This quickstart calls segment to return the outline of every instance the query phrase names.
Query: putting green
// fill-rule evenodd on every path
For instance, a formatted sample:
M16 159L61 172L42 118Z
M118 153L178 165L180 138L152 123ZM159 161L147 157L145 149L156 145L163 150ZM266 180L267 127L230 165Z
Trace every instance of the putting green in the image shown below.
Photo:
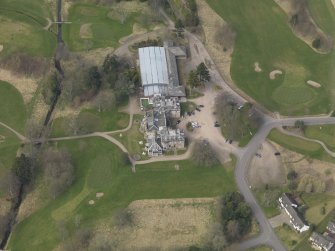
M80 51L108 47L117 47L119 43L119 39L131 34L133 25L135 21L136 13L128 13L123 24L120 20L110 18L108 14L111 10L109 8L101 6L86 4L73 4L69 11L69 15L68 19L71 23L63 26L63 31L64 39L72 51ZM90 37L82 36L81 31L83 31L83 25L86 25L90 23Z
M27 113L26 108L24 104L22 96L18 90L10 84L6 82L0 81L0 121L20 132L24 131Z
M43 0L32 0L28 1L24 0L2 0L0 6L0 34L4 34L0 38L0 42L4 47L3 51L0 54L1 58L17 52L21 52L29 54L33 56L41 56L50 57L52 56L56 46L56 36L49 31L43 29L48 23L47 18L53 19L52 13L48 4Z

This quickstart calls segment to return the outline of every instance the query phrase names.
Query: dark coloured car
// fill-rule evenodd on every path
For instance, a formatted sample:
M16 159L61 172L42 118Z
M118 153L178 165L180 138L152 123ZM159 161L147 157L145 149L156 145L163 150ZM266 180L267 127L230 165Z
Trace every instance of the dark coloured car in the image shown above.
M177 122L175 123L180 124L181 120L177 120Z
M199 105L200 108L204 108L204 105Z
M214 127L220 127L220 124L216 121L214 125Z
M201 111L197 106L196 110L200 112Z
M280 156L281 155L280 152L275 152L274 155L276 156Z

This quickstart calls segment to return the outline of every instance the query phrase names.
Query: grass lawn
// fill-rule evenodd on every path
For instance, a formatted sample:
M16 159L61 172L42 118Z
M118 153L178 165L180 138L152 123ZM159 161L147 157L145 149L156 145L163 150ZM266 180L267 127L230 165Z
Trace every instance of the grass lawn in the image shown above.
M305 214L305 216L308 222L317 225L325 219L328 213L332 211L335 207L335 196L330 195L326 194L303 194L302 198L305 204L306 204L308 208ZM325 206L326 212L323 216L321 213L321 207Z
M137 14L135 13L129 14L123 24L118 20L111 18L109 14L111 11L109 8L97 5L76 3L71 6L69 13L68 20L73 23L64 26L63 30L64 40L71 50L76 51L90 50L91 49L109 47L117 47L119 43L119 39L131 34L133 25Z
M23 99L19 91L14 87L10 84L6 82L0 81L0 121L20 132L24 131L27 113L26 108L24 104Z
M108 141L98 138L91 138L57 143L58 148L66 148L71 152L75 171L75 182L64 194L50 203L16 226L8 246L12 250L52 250L62 241L57 226L59 222L64 222L71 234L74 230L74 220L76 216L81 216L81 227L93 227L99 220L110 219L116 209L126 207L131 201L142 199L183 198L220 196L226 192L236 190L232 168L225 169L221 166L210 168L203 168L195 167L191 161L164 162L138 166L136 173L132 173L130 167L122 164L122 152ZM95 192L104 192L105 196L97 200L95 196ZM92 206L87 204L89 199L94 199L96 203ZM174 169L175 164L180 165L180 171Z
M111 131L126 128L129 122L129 114L119 112L115 110L106 112L99 112L94 109L83 109L78 116L78 127L83 128L81 129L86 133L97 131ZM52 125L51 134L52 137L56 137L69 136L74 134L69 128L69 121L72 119L69 117L61 117L54 120Z
M121 133L123 137L120 137L120 133L113 134L113 138L114 137L118 140L126 147L130 154L132 156L136 154L140 156L142 160L143 159L148 159L148 157L142 155L143 149L146 142L144 138L144 134L140 132L140 124L143 117L142 115L134 115L132 127L126 132ZM143 145L138 144L141 140L143 143Z
M335 22L334 24L335 17L335 13L333 10L334 6L332 5L331 0L316 1L312 0L308 0L309 9L313 18L316 22L320 28L328 34L333 36L335 33Z
M195 110L197 106L194 102L187 101L187 102L180 103L181 109L181 115L183 116L185 112L188 113L186 112L191 112L195 111Z
M283 189L275 188L268 188L273 190L273 195L274 195L271 202L266 203L265 197L264 196L265 190L263 189L257 189L253 190L253 192L264 212L267 218L271 218L281 213L278 207L278 200L280 195L284 192L286 192L284 188ZM279 194L278 195L278 196L275 195Z
M323 149L318 143L307 141L298 137L290 136L280 132L278 129L273 129L268 136L269 139L286 148L293 151L312 157L319 159L323 159L322 158L325 154Z
M211 7L226 21L230 24L237 33L234 51L232 57L231 74L235 84L249 95L272 111L277 111L284 115L313 114L326 113L333 109L331 92L333 88L332 65L333 52L326 55L316 53L305 43L294 35L287 21L287 16L274 1L262 0L257 1L243 0L207 0ZM325 1L309 1L316 2L320 6L319 10L313 11L315 15L326 16L333 24L335 20L329 13L333 11L327 8ZM274 80L269 80L269 72L275 69L280 69L285 73ZM305 82L310 79L319 82L323 86L318 89L310 87ZM256 74L254 67L254 62L259 62L262 72Z
M10 169L15 159L16 155L16 153L20 145L20 141L17 138L12 132L5 128L1 126L0 127L0 153L1 151L0 158L0 177L8 170Z
M308 126L305 131L305 136L312 139L316 139L321 141L325 143L328 148L333 151L335 151L335 126L333 125L323 125L321 126Z
M2 0L0 7L0 34L7 34L4 36L0 36L0 43L5 47L1 53L1 57L5 57L15 52L23 52L35 56L42 56L51 57L55 49L56 43L56 39L55 35L48 31L43 29L47 24L47 18L53 19L50 7L44 0L32 0L28 1L24 0Z
M275 232L278 237L283 243L287 250L295 250L295 246L303 239L305 235L308 235L308 233L306 234L300 234L294 231L291 227L287 225L285 225L275 228Z

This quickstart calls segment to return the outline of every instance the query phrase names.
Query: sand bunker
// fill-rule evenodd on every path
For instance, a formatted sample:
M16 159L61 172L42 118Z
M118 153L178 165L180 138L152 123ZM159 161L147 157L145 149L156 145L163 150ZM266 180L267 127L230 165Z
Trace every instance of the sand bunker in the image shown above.
M261 72L262 70L260 67L258 62L255 62L254 64L254 68L255 72Z
M269 73L269 77L272 81L273 80L275 79L277 75L281 75L283 72L280 70L274 70Z
M320 88L321 86L322 85L314 81L310 80L308 80L307 83L309 85L316 88Z
M88 24L83 24L80 28L80 37L84 39L88 39L93 37L91 26L92 24L90 23L86 23Z
M5 138L6 140L5 136L1 135L0 136L0 143L1 143L5 142Z
M3 49L3 45L0 44L0 53Z
M94 205L95 203L95 201L94 200L90 200L88 203L90 204L88 205Z
M96 194L96 198L100 198L104 196L104 193L102 192L97 192Z

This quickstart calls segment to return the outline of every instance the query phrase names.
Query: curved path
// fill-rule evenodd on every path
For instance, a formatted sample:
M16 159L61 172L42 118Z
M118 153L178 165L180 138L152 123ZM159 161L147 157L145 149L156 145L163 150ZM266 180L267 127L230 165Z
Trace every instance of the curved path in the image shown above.
M331 151L326 145L325 143L319 140L311 138L309 138L305 136L299 135L295 133L289 132L281 128L280 128L282 133L283 133L287 135L299 138L307 141L314 142L320 144L323 148L330 156L335 157L335 152Z
M14 129L4 123L0 122L0 125L4 127L12 132L22 141L27 141L27 138L18 132Z

